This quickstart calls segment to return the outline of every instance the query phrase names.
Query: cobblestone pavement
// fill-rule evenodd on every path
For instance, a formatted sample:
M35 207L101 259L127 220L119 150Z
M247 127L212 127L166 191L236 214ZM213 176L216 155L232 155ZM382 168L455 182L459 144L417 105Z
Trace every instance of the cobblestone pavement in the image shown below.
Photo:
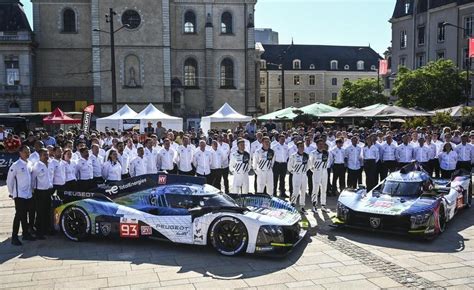
M414 240L406 237L349 230L334 229L329 226L329 220L334 211L335 198L329 198L331 213L308 214L312 226L308 238L286 258L273 258L246 256L232 258L219 255L211 248L178 245L152 241L91 240L81 243L69 242L60 234L43 241L25 242L22 247L15 247L10 244L11 225L14 211L12 201L7 197L6 186L0 184L0 288L122 288L126 289L147 288L173 288L177 289L224 288L280 289L287 288L334 289L427 288L474 289L474 209L463 211L449 224L446 232L435 240L430 242Z

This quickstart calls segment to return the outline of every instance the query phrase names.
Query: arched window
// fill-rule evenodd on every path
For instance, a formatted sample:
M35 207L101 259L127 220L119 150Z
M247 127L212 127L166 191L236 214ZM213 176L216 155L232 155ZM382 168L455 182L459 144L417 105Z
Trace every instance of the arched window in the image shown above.
M301 61L297 59L295 60L293 60L293 69L297 70L301 69Z
M357 70L364 70L364 61L360 61L362 60L358 61L357 62Z
M229 12L224 12L221 17L221 33L224 34L231 34L233 33L233 29L232 25L233 19L232 14Z
M331 70L337 70L338 68L338 61L336 60L332 60L330 63Z
M187 58L184 64L184 86L187 87L196 87L198 86L197 79L197 68L198 70L197 62L196 60L192 58Z
M141 86L141 77L140 62L139 58L135 55L131 54L131 55L126 56L124 62L124 86L128 88L137 88Z
M68 8L63 11L63 22L63 28L62 32L71 33L77 32L76 21L76 15L73 9Z
M311 64L309 68L310 70L314 70L315 69L315 65L313 64Z
M191 11L187 11L185 14L184 19L184 33L192 34L196 33L196 18L195 13Z
M220 84L221 88L234 88L234 65L233 61L229 58L225 58L221 63L220 70Z

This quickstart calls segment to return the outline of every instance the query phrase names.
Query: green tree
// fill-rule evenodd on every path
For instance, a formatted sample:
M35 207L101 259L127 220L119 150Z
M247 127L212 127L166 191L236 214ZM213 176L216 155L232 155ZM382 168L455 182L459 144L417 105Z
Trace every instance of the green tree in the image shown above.
M461 119L463 123L470 124L474 124L474 107L469 107L465 106L467 107L463 107L462 111L462 115Z
M341 108L349 106L358 108L380 103L387 104L387 97L380 93L378 93L379 90L382 91L382 81L381 79L380 89L378 89L378 83L376 79L362 79L354 81L345 81L339 94L336 100L331 101L331 105L336 107Z
M436 114L431 117L431 121L432 125L440 127L446 127L444 126L450 127L454 127L456 123L455 122L453 118L450 114L449 112L437 112Z
M427 109L435 109L455 106L463 102L464 98L465 83L465 72L460 72L451 60L440 59L439 61L429 63L425 66L415 70L410 70L404 67L400 68L396 79L394 83L393 95L398 97L397 104L404 107L421 107Z

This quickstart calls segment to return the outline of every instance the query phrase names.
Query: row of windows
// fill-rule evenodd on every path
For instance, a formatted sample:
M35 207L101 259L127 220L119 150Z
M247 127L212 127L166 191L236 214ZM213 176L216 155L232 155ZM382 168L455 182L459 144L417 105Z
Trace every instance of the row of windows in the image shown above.
M292 98L293 96L293 103L296 104L300 104L302 100L301 94L298 92L294 92ZM309 103L315 103L316 101L316 95L314 92L310 92L308 96L308 99ZM267 102L266 93L262 92L260 95L260 103L265 103ZM330 97L334 100L337 98L337 93L333 92ZM279 103L283 102L282 101L281 97L281 93L278 94L279 99Z
M315 75L310 75L308 79L308 83L313 86L316 85L316 79ZM295 75L294 77L293 75L293 84L296 85L301 85L301 79L299 75ZM331 84L335 86L338 84L338 79L336 78L332 78L331 80ZM264 77L260 77L260 85L265 85L266 83L266 78ZM278 85L281 86L281 76L278 76ZM344 81L349 80L349 78L344 78Z
M234 83L235 83L234 79L235 77L234 68L234 64L233 60L229 58L222 59L220 66L220 87L226 89L231 89L235 88ZM198 87L198 65L197 61L193 58L187 58L184 63L184 87Z
M62 32L67 33L77 33L77 16L75 11L71 8L67 8L63 10L62 17ZM136 29L141 23L141 17L139 13L135 10L129 9L122 13L121 20L122 24L127 26L125 28L132 29ZM222 34L233 34L233 17L231 13L226 11L227 12L222 13L221 18L220 30ZM195 13L191 11L187 11L184 16L184 33L188 34L192 34L196 33L196 17ZM207 21L210 22L209 18Z
M463 30L464 32L464 37L468 37L472 36L474 27L474 16L468 16L464 18ZM442 22L438 22L437 27L437 43L443 43L446 38L446 26L444 21ZM425 44L426 30L425 26L419 26L417 29L417 45L422 46ZM407 30L401 30L400 33L400 48L407 48L408 42ZM453 30L454 33L457 33L457 30Z
M298 70L302 69L301 62L301 60L297 59L295 59L292 66L294 70ZM332 60L330 63L330 69L333 70L337 70L339 69L337 60ZM360 60L358 60L356 66L357 66L357 70L363 70L365 69L365 65L364 61ZM261 67L262 69L266 69L266 61L262 59L261 63ZM315 69L315 65L314 64L310 64L309 68L310 70L314 70ZM344 70L350 70L350 66L346 64L344 67ZM375 70L376 69L375 65L371 65L371 70Z

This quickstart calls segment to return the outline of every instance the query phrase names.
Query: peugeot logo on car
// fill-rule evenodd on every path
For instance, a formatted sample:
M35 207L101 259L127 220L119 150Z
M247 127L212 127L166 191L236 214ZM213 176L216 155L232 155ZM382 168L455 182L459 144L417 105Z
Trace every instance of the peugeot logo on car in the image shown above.
M370 226L375 229L379 228L381 222L380 218L372 217L371 217L369 221L370 221Z

